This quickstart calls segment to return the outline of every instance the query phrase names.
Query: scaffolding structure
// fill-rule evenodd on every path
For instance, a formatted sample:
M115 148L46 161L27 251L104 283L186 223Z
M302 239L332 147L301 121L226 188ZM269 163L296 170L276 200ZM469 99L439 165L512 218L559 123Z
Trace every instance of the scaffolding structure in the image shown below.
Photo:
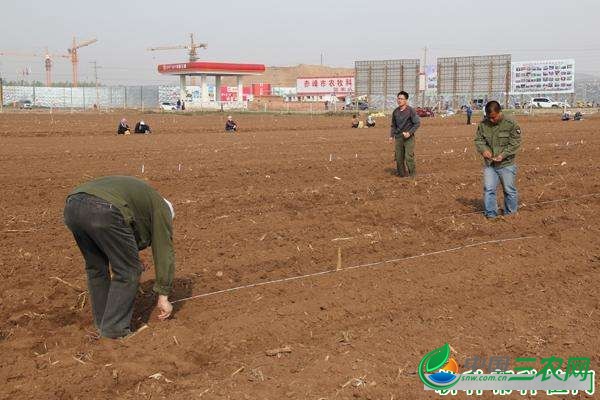
M451 99L452 108L456 109L459 105L469 104L476 99L482 99L486 102L490 100L496 100L504 104L505 109L509 105L511 85L511 54L506 54L498 55L437 58L437 89L440 100Z
M375 108L384 110L396 107L396 101L397 93L403 90L409 93L411 99L417 101L419 90L420 59L399 59L397 60L377 60L355 61L355 92L356 96L366 96L369 106Z

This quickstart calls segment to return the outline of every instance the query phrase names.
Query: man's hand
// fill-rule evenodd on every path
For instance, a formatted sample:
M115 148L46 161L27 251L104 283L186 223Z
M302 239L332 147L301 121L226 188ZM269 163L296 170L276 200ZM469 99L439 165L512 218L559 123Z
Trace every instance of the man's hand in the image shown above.
M404 137L405 139L406 137L406 139L410 137L411 136L410 132L404 132L402 133Z
M165 320L170 317L170 316L172 312L173 308L172 304L168 301L168 296L164 295L159 295L158 298L157 306L161 312L158 316L159 321L160 320Z
M481 153L484 158L487 159L491 159L492 157L492 153L488 150L486 150Z
M492 157L492 161L497 162L501 162L503 160L503 156L501 154L497 156L493 158Z
M392 137L390 136L388 141L389 143L393 143L394 141L394 137Z

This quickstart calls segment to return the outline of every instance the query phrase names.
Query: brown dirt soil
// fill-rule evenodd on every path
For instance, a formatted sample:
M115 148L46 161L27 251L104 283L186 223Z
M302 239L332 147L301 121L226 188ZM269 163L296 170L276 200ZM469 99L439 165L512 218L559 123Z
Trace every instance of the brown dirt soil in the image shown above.
M462 118L424 120L417 139L418 179L393 177L393 148L387 141L389 120L380 117L377 129L348 130L350 118L339 116L234 115L242 130L233 136L222 132L225 115L143 115L156 132L151 135L114 136L120 114L62 114L18 113L0 115L0 241L0 399L400 399L439 398L424 389L415 373L421 357L448 341L461 367L469 356L591 357L592 367L598 369L599 357L600 197L586 195L600 193L600 117L561 124L557 116L519 117L524 141L518 160L521 211L516 216L491 222L474 212L481 208L481 162L472 145L475 126L465 126ZM175 204L176 281L172 299L335 268L339 246L344 267L417 255L497 239L534 236L527 240L473 246L433 255L213 295L179 303L171 321L157 322L152 290L153 270L144 273L134 319L135 327L149 326L128 340L93 340L89 302L55 276L81 289L86 287L82 258L61 217L66 194L81 181L114 173L144 178ZM279 357L267 357L265 351L286 346L293 350ZM127 113L132 124L141 114Z

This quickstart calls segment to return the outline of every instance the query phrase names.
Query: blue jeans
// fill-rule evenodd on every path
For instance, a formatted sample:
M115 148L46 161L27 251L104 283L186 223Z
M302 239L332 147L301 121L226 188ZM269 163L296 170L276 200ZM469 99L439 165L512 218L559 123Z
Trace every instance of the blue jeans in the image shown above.
M518 196L515 184L516 178L517 166L513 164L505 167L501 167L485 166L483 171L484 179L484 213L486 217L492 218L498 216L498 208L496 196L497 187L499 182L502 184L504 195L504 215L512 214L516 212L518 207Z

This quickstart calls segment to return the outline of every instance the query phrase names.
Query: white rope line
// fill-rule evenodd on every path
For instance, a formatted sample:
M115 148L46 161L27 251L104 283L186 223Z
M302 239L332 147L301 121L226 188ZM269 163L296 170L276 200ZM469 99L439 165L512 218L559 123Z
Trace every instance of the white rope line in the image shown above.
M575 200L589 197L600 196L600 192L596 193L593 193L580 196L564 198L532 203L527 203L520 208L524 208L532 206L569 201L571 200ZM477 214L481 214L484 210L472 212L461 214L455 214L435 220L437 222L455 217L459 217Z
M524 236L504 239L492 240L465 245L418 255L375 262L346 267L339 269L332 269L309 274L302 275L284 278L268 281L245 285L192 296L172 301L172 303L177 303L189 300L207 297L219 294L227 293L250 288L286 282L313 277L321 276L338 272L347 271L362 268L394 263L425 257L456 251L467 248L480 246L488 244L493 244L514 241L524 240L536 238L540 238L542 236Z

